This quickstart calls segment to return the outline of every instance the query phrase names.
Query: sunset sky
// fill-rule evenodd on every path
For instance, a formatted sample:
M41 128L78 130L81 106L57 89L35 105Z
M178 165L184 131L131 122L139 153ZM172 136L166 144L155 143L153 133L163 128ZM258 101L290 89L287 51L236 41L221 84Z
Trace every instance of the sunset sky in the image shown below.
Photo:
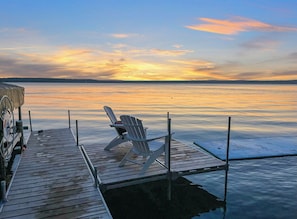
M43 77L112 80L297 80L297 1L292 0L150 0L44 0L0 0L0 77Z

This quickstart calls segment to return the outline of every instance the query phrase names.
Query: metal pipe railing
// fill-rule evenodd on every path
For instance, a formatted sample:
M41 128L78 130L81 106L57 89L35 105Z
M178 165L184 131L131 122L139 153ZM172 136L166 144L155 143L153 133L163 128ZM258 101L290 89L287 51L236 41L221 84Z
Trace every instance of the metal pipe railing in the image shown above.
M71 121L70 114L70 110L68 110L68 118L69 128L71 128Z
M224 202L226 202L227 194L227 187L228 179L229 163L229 151L230 141L230 137L231 121L231 117L229 117L228 120L228 127L227 140L226 157L226 163L225 176L225 180L224 197Z
M167 113L168 137L168 144L166 154L167 166L168 184L168 200L170 201L172 197L172 181L171 164L171 118L169 116L169 112Z
M32 127L31 114L31 113L29 109L29 118L30 130L32 133Z

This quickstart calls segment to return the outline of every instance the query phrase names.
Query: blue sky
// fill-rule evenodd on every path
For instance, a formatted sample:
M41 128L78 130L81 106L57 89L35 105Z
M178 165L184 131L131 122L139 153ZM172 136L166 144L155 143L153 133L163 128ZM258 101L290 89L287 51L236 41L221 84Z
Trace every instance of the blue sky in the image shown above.
M38 77L106 79L131 80L283 80L297 80L297 1L291 0L237 0L161 0L139 1L129 0L0 0L0 77Z

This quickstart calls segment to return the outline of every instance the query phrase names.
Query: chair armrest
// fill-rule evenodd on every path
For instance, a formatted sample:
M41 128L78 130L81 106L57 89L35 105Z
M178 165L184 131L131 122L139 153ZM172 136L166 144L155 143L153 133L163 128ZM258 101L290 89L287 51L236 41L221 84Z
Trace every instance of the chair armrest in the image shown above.
M150 141L151 141L163 138L168 137L168 134L159 136L148 138L145 140L149 142Z
M111 127L120 128L124 128L124 125L120 123L113 123L115 124L110 124Z
M148 141L150 141L162 138L170 136L167 134L169 133L165 133L159 136L153 137L147 136L149 137L145 139ZM175 134L173 133L175 132L171 133L171 135Z
M127 136L129 140L143 142L143 141L147 141L147 142L163 138L168 137L168 134L163 135L149 138L141 139L136 139L129 136L129 133L128 136ZM173 134L175 133L171 133L171 135Z

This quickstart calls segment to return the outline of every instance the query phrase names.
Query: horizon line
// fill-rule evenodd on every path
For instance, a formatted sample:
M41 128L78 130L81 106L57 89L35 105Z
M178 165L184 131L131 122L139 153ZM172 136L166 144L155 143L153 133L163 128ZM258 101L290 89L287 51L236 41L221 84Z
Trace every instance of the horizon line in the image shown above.
M11 77L9 78L0 78L0 82L25 82L56 83L286 83L295 84L297 83L297 79L295 80L244 80L240 79L236 80L122 80L106 79L102 80L94 79L81 79L59 78L36 78L32 77L32 78Z

